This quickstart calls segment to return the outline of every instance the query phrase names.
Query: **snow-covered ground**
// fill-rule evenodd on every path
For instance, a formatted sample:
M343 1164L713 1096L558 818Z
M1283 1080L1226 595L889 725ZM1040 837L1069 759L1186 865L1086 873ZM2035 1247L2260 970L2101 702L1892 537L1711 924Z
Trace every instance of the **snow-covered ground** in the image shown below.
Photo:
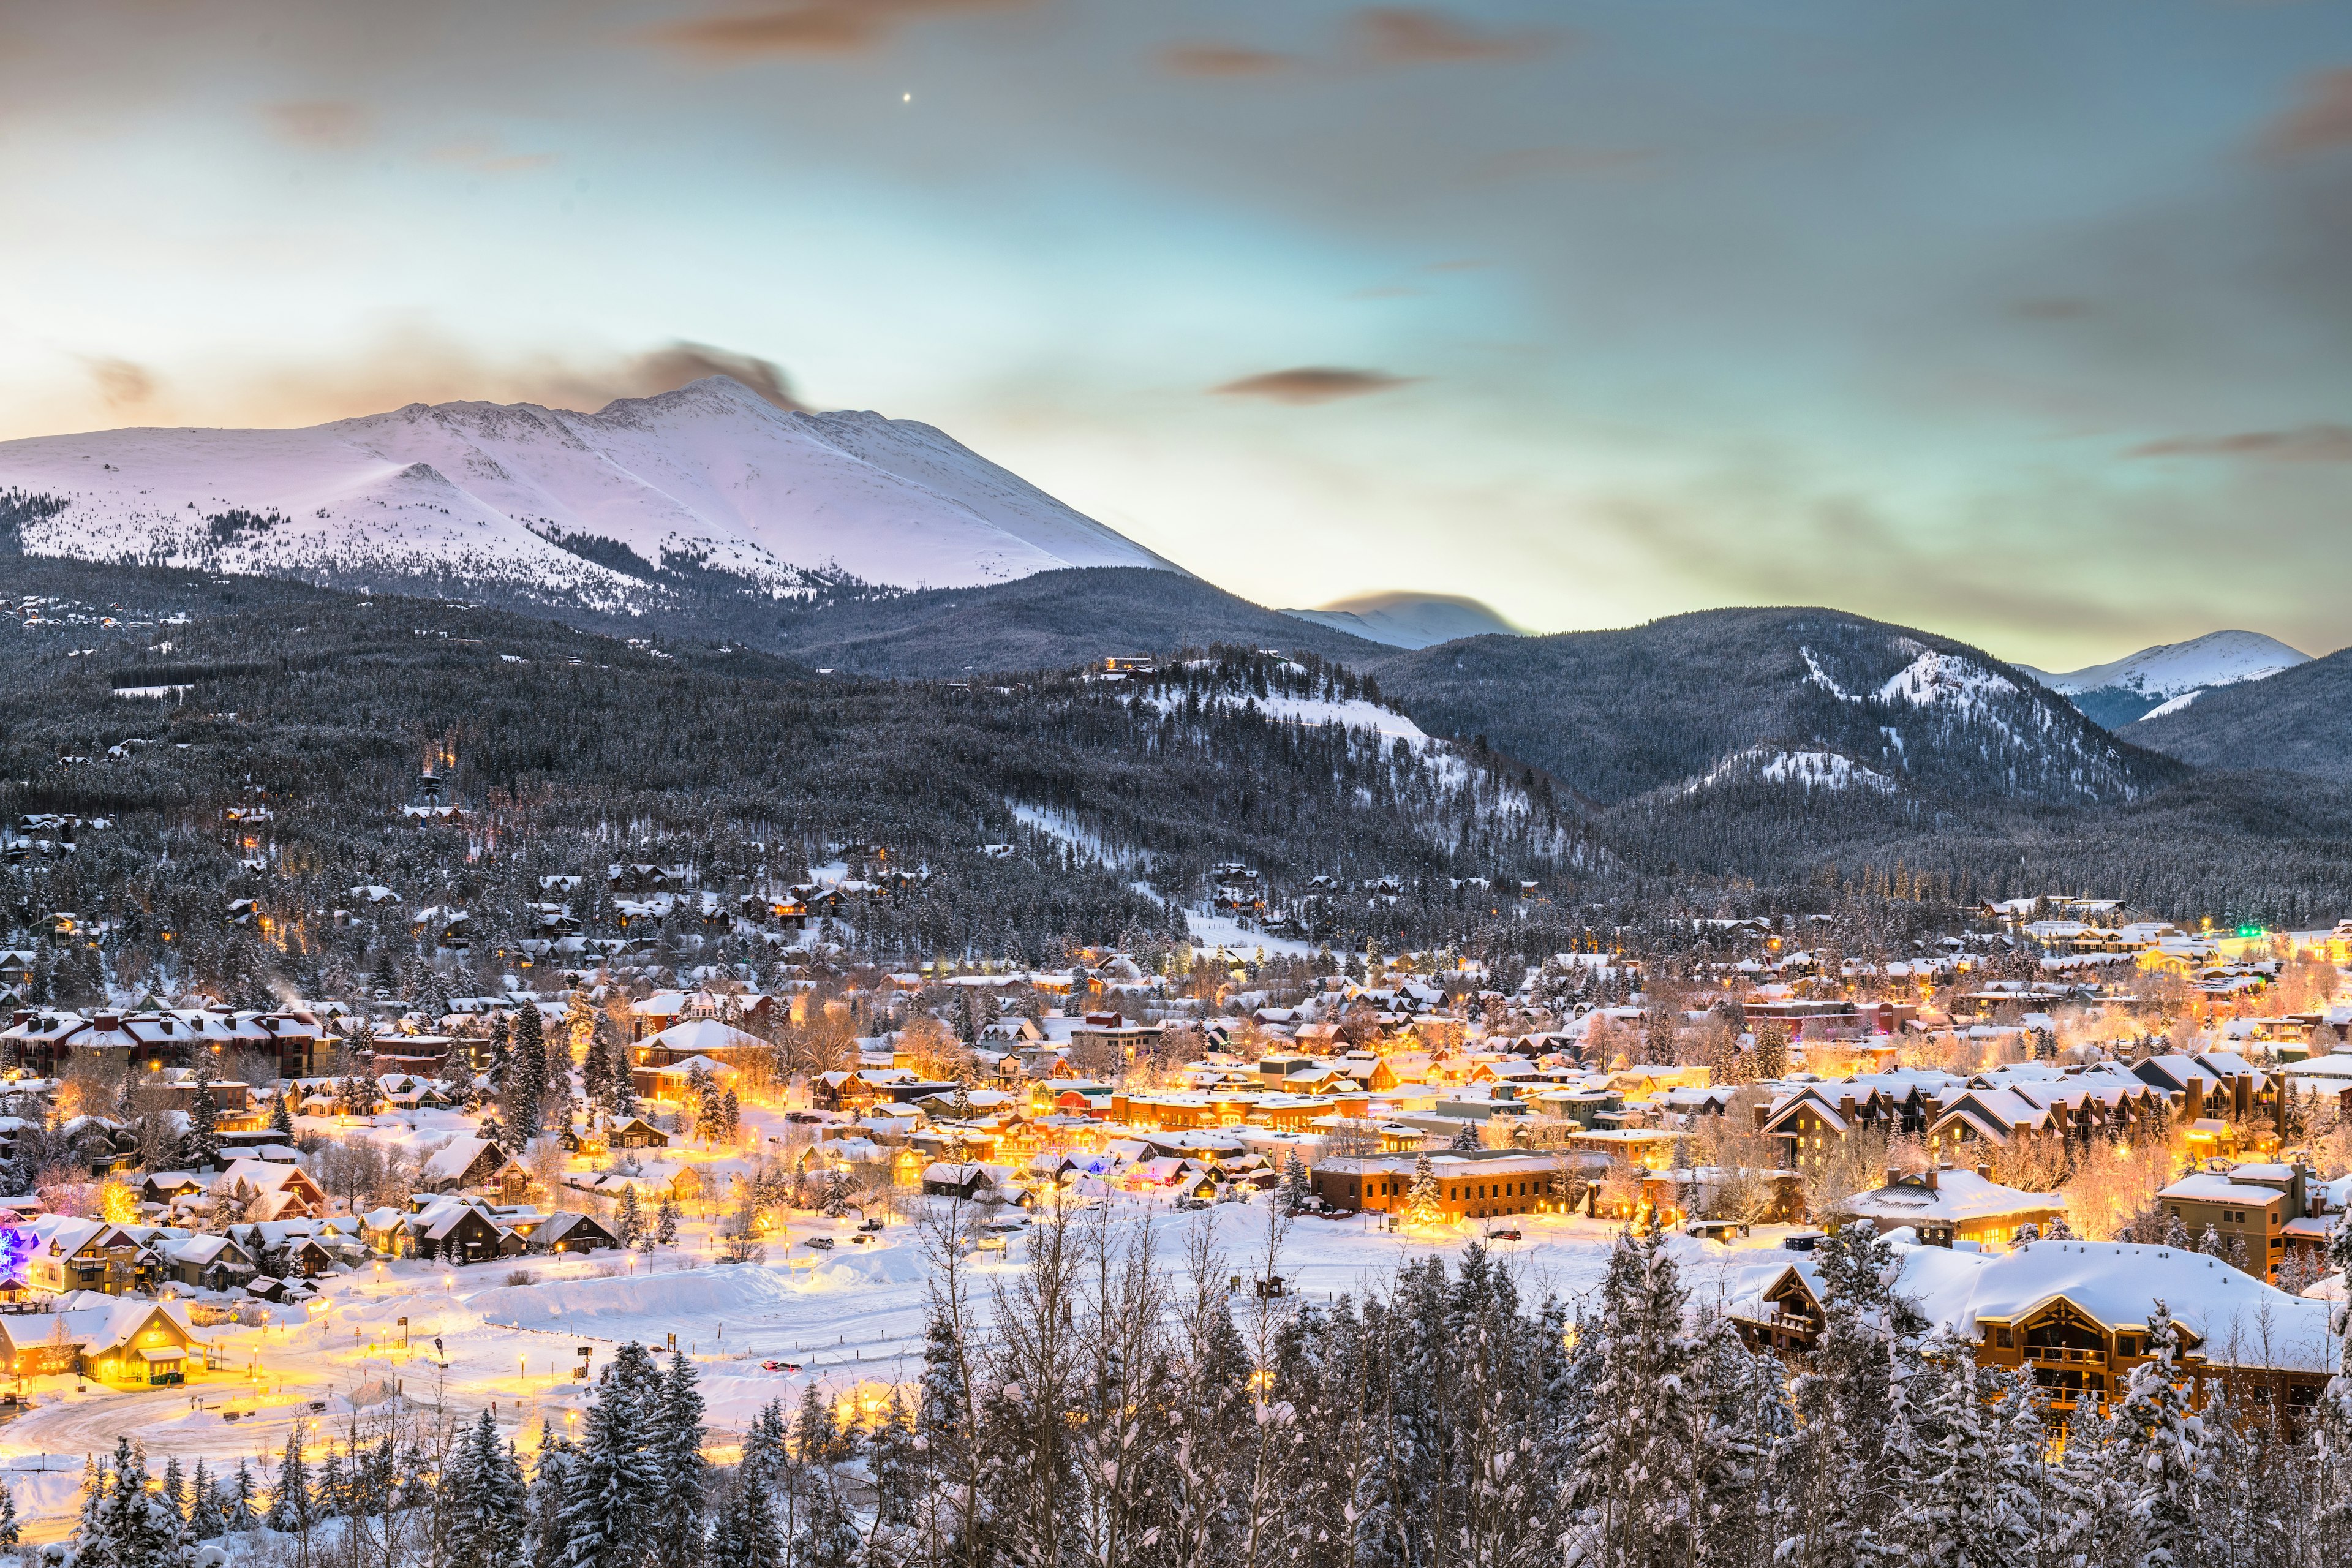
M327 1279L310 1308L278 1308L267 1327L211 1329L223 1363L238 1369L180 1389L78 1392L71 1377L37 1380L32 1410L0 1426L0 1460L37 1537L60 1534L76 1505L80 1458L129 1434L143 1442L154 1461L275 1458L299 1420L331 1436L390 1397L471 1415L495 1405L499 1422L532 1438L550 1415L562 1426L584 1407L588 1384L569 1375L584 1346L599 1368L625 1340L685 1348L697 1362L718 1447L772 1399L795 1401L812 1378L829 1387L912 1379L919 1367L929 1258L921 1226L897 1223L860 1247L831 1221L801 1219L769 1236L767 1258L746 1266L712 1262L705 1227L689 1225L679 1247L634 1257L510 1259L458 1268L405 1260ZM1402 1263L1476 1240L1475 1224L1442 1237L1398 1236L1362 1217L1298 1220L1288 1226L1277 1270L1309 1300L1382 1290ZM1580 1218L1537 1216L1520 1221L1525 1241L1491 1244L1522 1276L1526 1292L1578 1298L1599 1283L1612 1226ZM1113 1196L1112 1223L1132 1239L1150 1220L1163 1269L1179 1269L1186 1226L1209 1225L1230 1272L1253 1277L1265 1243L1265 1208L1242 1203L1180 1215L1148 1197ZM1741 1267L1767 1261L1780 1232L1768 1229L1735 1247L1678 1238L1672 1242L1701 1303L1727 1297ZM1020 1238L1003 1255L970 1258L975 1300L1027 1267ZM816 1236L837 1237L830 1254L803 1245ZM798 1373L764 1371L767 1361L797 1364ZM506 1283L519 1270L533 1276L530 1284Z

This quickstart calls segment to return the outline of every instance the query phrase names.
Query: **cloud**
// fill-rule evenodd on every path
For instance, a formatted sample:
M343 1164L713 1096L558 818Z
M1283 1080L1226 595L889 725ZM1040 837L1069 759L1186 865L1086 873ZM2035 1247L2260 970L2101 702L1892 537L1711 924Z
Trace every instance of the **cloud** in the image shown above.
M1313 405L1392 390L1418 379L1367 370L1330 367L1297 367L1241 378L1211 389L1221 395L1258 397L1296 405Z
M799 411L805 407L796 399L782 371L772 361L682 341L635 357L623 374L646 388L640 396L674 389L711 375L731 377L782 410Z
M261 106L263 114L278 138L293 144L320 150L347 150L365 144L373 137L373 117L362 107L345 100L285 100Z
M2133 449L2130 455L2139 458L2187 457L2246 458L2271 461L2352 462L2352 425L2316 424L2292 429L2252 431L2221 436L2173 437L2147 443Z
M155 381L151 373L134 362L113 356L85 356L85 365L101 397L110 409L139 405L146 402L155 394Z
M2292 158L2352 143L2352 68L2339 68L2315 74L2304 80L2301 100L2270 126L2263 140L2263 150L2273 157Z
M1160 62L1164 69L1180 76L1218 79L1261 77L1286 72L1298 63L1293 56L1222 42L1200 42L1170 46L1160 52Z
M1355 13L1350 29L1360 50L1377 63L1401 66L1451 63L1497 63L1528 58L1551 47L1558 36L1549 32L1486 33L1474 29L1442 10L1405 6L1370 6Z
M755 58L866 52L885 44L903 25L919 19L1027 8L1036 0L793 0L789 4L709 16L657 28L647 35L654 42L689 53L716 64L733 64Z

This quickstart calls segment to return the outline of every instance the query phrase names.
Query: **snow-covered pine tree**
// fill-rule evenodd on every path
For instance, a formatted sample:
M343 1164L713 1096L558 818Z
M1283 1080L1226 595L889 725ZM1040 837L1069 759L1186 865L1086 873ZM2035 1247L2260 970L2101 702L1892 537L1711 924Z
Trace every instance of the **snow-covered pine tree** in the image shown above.
M2113 1442L2119 1450L2124 1474L2131 1479L2135 1494L2133 1510L2140 1523L2140 1562L2161 1568L2184 1568L2193 1562L2198 1538L2198 1489L2204 1472L2204 1423L2192 1408L2179 1359L2178 1333L2165 1303L2159 1299L2147 1326L2153 1357L2134 1368L2114 1419Z
M1699 1562L1726 1568L1764 1568L1780 1534L1773 1522L1780 1500L1773 1460L1793 1426L1778 1360L1751 1352L1728 1320L1717 1318L1705 1336L1706 1352L1697 1387L1704 1424L1699 1444L1697 1481L1692 1496ZM1582 1382L1573 1393L1564 1388L1553 1396L1559 1404L1581 1408L1590 1396L1591 1384Z
M1417 1154L1412 1176L1407 1190L1403 1214L1404 1222L1411 1226L1433 1226L1442 1223L1444 1218L1440 1197L1441 1188L1427 1153Z
M835 1165L828 1173L823 1213L829 1218L838 1221L845 1218L851 1206L852 1181L845 1167Z
M665 1191L656 1214L654 1231L654 1244L662 1247L670 1247L676 1244L680 1215L674 1196Z
M1940 1568L2001 1568L2019 1560L2030 1542L2011 1537L1999 1506L2003 1479L1992 1412L1980 1386L1972 1343L1940 1333L1925 1343L1913 1369L1908 1402L1916 1412L1916 1447L1909 1460L1909 1477L1889 1521L1888 1539L1907 1561Z
M190 1502L187 1478L178 1458L175 1454L168 1458L158 1489L158 1496L181 1521L184 1523Z
M257 1527L259 1521L256 1508L257 1489L248 1462L240 1456L234 1480L225 1500L226 1526L231 1532L247 1531Z
M1695 1560L1695 1517L1691 1505L1700 1473L1696 1440L1705 1422L1696 1407L1703 1348L1683 1322L1687 1296L1662 1237L1654 1228L1639 1240L1622 1234L1612 1249L1596 1316L1584 1328L1593 1339L1593 1418L1583 1433L1568 1484L1573 1510L1565 1560L1569 1568L1641 1568Z
M654 1377L644 1347L634 1342L623 1345L603 1373L566 1484L562 1516L568 1568L635 1568L649 1544L648 1528L659 1484L645 1446L651 1416L641 1391Z
M2198 1237L2196 1247L2198 1253L2210 1258L2221 1258L2226 1256L2225 1245L2215 1225L2209 1223L2202 1235Z
M527 1563L530 1568L562 1568L568 1559L569 1541L563 1517L573 1468L580 1456L572 1445L557 1431L551 1418L545 1423L532 1474L528 1500L529 1521Z
M682 1352L673 1352L651 1415L647 1447L658 1489L652 1504L652 1561L656 1568L700 1568L708 1465L701 1453L704 1404L697 1387L694 1366Z
M291 1089L287 1092L272 1097L272 1106L269 1125L271 1131L290 1144L295 1135L291 1108Z
M266 1521L269 1528L281 1533L307 1535L316 1518L308 1467L303 1452L303 1431L299 1422L294 1432L290 1434L276 1475Z
M632 1184L623 1186L616 1212L616 1234L623 1247L630 1250L639 1250L644 1239L644 1216L635 1187Z
M215 1078L211 1052L199 1050L194 1073L195 1089L188 1114L188 1125L181 1142L179 1163L191 1172L216 1169L221 1162L217 1130L218 1110L213 1091Z
M216 1478L209 1474L205 1461L199 1458L191 1479L186 1536L193 1542L215 1539L226 1533L229 1528Z
M14 1501L12 1489L0 1482L0 1548L16 1549L21 1542L21 1525Z
M2168 1248L2183 1252L2194 1251L2194 1241L2179 1215L2174 1214L2168 1216L2163 1235L2163 1246Z
M501 1095L512 1066L511 1033L506 1014L499 1013L492 1016L488 1037L488 1062L484 1075L491 1090Z
M1318 1205L1307 1170L1296 1148L1286 1152L1282 1169L1276 1204L1284 1215L1296 1215L1307 1213Z
M1476 1151L1480 1146L1478 1128L1476 1122L1465 1121L1450 1141L1449 1147L1452 1151L1460 1152Z

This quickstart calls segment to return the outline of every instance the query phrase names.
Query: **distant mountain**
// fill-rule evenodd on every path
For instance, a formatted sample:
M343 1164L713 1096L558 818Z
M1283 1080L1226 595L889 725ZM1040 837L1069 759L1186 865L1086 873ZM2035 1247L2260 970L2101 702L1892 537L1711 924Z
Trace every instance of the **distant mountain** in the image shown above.
M2015 666L2049 689L2069 698L2086 715L2110 729L2191 705L2205 691L2219 687L2263 679L2306 662L2311 657L2266 635L2226 629L2181 643L2151 647L2120 659L2066 673L2048 673L2025 665Z
M2132 741L2201 767L2258 767L2286 770L2352 785L2352 648L2308 660L2265 679L2205 689L2193 703L2148 716L2130 728Z
M1465 597L1399 591L1361 595L1332 602L1317 609L1288 609L1280 613L1389 646L1415 650L1440 643L1483 635L1520 635L1520 631L1483 602Z
M1606 806L1646 797L1843 795L1857 811L1879 803L2035 802L2052 805L2109 805L2138 798L2181 776L2178 763L2114 740L2056 696L1984 652L1948 638L1821 608L1720 610L1676 616L1625 630L1515 638L1484 637L1391 657L1374 668L1383 689L1431 731L1479 736Z
M889 595L845 594L779 605L759 645L814 666L908 677L1032 670L1101 661L1107 656L1157 655L1221 644L1317 654L1357 667L1367 666L1390 650L1376 643L1265 608L1184 574L1129 567L1097 567L1036 574L1005 584Z
M1177 572L1171 563L925 425L865 413L785 412L733 380L713 376L655 397L615 401L595 414L474 402L424 405L296 430L142 428L0 442L0 542L30 553L141 562L348 585L427 583L474 595L623 612L663 602L675 588L717 577L766 595L849 583L910 588L976 586L1069 567L1127 566Z

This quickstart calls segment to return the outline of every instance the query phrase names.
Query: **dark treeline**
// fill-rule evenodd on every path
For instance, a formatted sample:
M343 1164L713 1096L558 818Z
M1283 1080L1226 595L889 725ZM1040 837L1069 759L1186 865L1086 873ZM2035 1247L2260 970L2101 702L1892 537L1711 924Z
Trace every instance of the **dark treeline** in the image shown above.
M1204 1563L1339 1568L1857 1568L1892 1562L1969 1568L2317 1568L2336 1559L2347 1487L2344 1384L2305 1417L2246 1387L2237 1406L2179 1360L2164 1304L2148 1304L2157 1356L2137 1369L2108 1410L2052 1411L2022 1373L1979 1369L1969 1342L1933 1331L1892 1288L1892 1252L1862 1226L1840 1233L1820 1256L1827 1322L1801 1365L1752 1351L1712 1305L1696 1301L1661 1237L1621 1238L1599 1289L1579 1306L1524 1297L1513 1271L1472 1246L1454 1267L1430 1257L1362 1299L1314 1302L1227 1290L1227 1264L1195 1229L1171 1269L1148 1229L1098 1211L1048 1215L1028 1237L1029 1270L992 1279L984 1302L941 1226L924 1363L916 1384L807 1389L795 1409L772 1404L740 1435L740 1463L709 1464L694 1363L625 1345L605 1370L576 1440L551 1428L527 1460L489 1420L352 1434L321 1460L294 1442L271 1475L168 1476L157 1491L128 1441L93 1479L79 1560L136 1568L183 1561L189 1542L222 1536L321 1563L558 1568L1195 1568ZM1245 1274L1280 1267L1279 1231Z

